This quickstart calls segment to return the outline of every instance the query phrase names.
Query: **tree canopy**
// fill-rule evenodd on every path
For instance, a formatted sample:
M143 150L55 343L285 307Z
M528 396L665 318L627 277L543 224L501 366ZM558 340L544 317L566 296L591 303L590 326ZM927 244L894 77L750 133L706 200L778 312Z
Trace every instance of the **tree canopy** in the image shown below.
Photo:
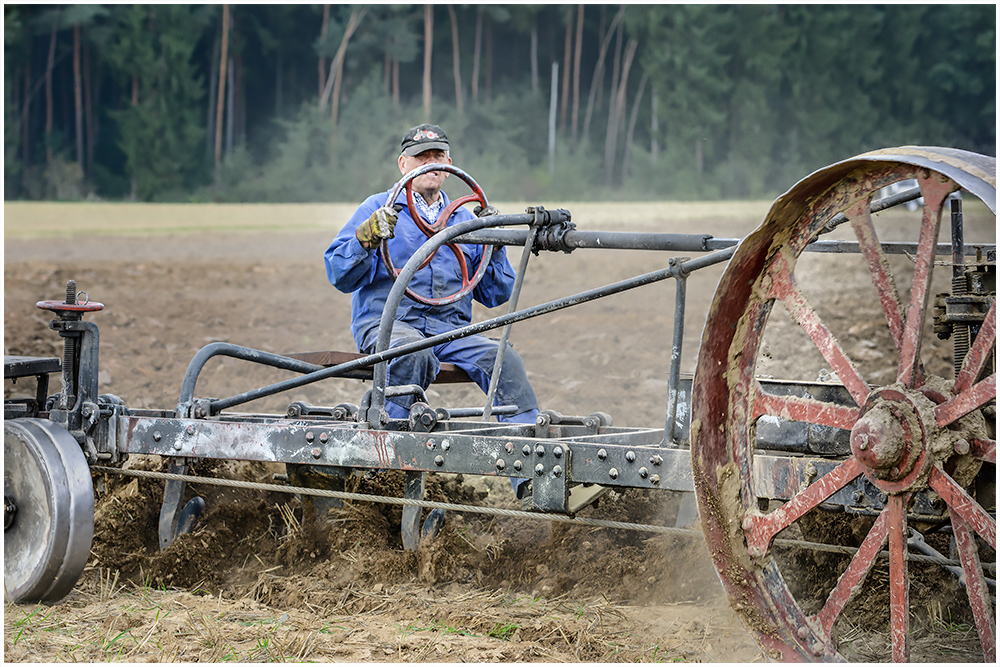
M866 150L905 144L945 145L996 155L996 18L991 5L9 5L5 12L5 195L7 199L132 199L146 201L351 201L395 183L399 139L407 128L425 121L443 125L451 140L454 163L476 177L492 199L636 199L773 197L816 168Z

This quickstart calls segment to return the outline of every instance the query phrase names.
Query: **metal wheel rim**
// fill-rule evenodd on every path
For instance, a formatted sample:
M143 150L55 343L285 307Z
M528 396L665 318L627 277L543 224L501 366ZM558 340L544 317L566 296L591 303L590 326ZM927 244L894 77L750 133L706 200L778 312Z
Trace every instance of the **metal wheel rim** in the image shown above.
M775 202L762 227L742 241L721 281L704 331L692 395L692 464L704 530L713 560L735 608L768 656L781 660L842 660L829 630L842 608L828 612L821 625L820 614L806 615L795 600L769 550L755 556L748 542L757 524L743 525L752 514L748 489L752 475L753 447L747 443L756 393L753 379L760 342L745 342L756 326L762 331L771 307L761 295L772 293L772 285L762 285L762 278L783 252L792 269L803 247L819 233L825 222L838 212L837 188L854 187L871 192L910 173L922 174L926 193L934 189L933 181L950 179L981 199L995 212L995 160L958 150L910 147L865 154L810 175ZM904 525L906 495L892 496L876 530L889 532L902 511ZM984 656L995 659L995 639L977 616ZM866 471L851 457L838 470L847 481ZM906 659L908 638L892 636L894 659ZM944 198L939 191L937 202L925 206L943 206ZM899 548L888 535L890 553ZM995 330L989 333L991 346L995 346ZM872 540L869 551L883 548ZM995 519L987 528L995 536ZM853 185L838 186L843 180ZM890 613L897 614L894 602Z
M78 443L65 429L51 421L35 419L17 419L4 422L4 493L19 506L14 520L4 537L4 584L6 600L21 602L51 602L61 599L71 590L82 573L90 553L94 529L94 492L89 467Z

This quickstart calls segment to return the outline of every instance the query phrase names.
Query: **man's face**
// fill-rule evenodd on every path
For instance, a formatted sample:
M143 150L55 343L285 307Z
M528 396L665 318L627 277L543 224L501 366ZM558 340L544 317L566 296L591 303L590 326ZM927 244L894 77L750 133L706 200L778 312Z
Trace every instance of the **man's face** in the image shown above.
M421 166L432 163L452 164L452 160L446 151L435 149L422 152L415 156L410 156L403 154L399 155L398 164L400 171L404 175ZM436 199L445 179L449 176L448 172L440 171L432 171L417 177L413 182L413 189L420 193L428 203Z

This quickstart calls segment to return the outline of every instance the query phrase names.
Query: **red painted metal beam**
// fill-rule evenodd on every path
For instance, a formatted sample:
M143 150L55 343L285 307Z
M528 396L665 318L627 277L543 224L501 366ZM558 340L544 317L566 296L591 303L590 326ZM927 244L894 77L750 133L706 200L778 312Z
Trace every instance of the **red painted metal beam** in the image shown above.
M858 590L860 583L865 579L887 539L889 524L887 511L883 510L834 588L829 595L823 607L814 617L825 635L831 635L833 626L837 618Z
M860 415L860 409L831 404L808 398L791 396L780 396L766 392L758 382L756 388L753 407L753 419L767 414L785 419L850 430Z
M907 559L907 526L905 504L908 495L890 495L886 511L888 515L888 532L890 571L889 575L890 595L890 636L893 662L909 662L909 589Z
M936 423L939 427L944 427L996 398L996 374L994 373L951 399L937 406L934 410Z
M991 463L996 464L996 441L987 439L976 438L972 440L970 453L976 458Z
M954 385L953 393L960 394L970 387L979 376L987 360L991 358L990 351L995 347L996 333L996 302L995 299L988 312L976 338L968 351Z
M867 202L845 213L850 220L858 240L861 251L866 260L894 342L898 351L901 351L904 326L897 291L884 253L874 228Z
M985 661L989 663L996 663L996 642L994 630L993 605L989 597L975 540L969 527L960 517L952 514L952 525L956 542L965 577L966 588L976 625Z
M996 523L977 502L946 473L939 468L935 467L931 471L929 482L930 486L945 500L952 516L957 515L963 520L995 550L996 546Z
M862 473L862 465L852 457L843 462L831 471L817 480L778 509L765 515L746 514L743 524L749 551L752 556L764 556L774 535L817 506L854 479Z

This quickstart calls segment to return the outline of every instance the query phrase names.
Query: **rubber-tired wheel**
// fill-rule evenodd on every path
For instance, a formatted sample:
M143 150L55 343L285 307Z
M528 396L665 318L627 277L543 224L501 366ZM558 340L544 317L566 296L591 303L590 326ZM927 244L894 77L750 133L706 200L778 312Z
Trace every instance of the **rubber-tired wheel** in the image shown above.
M4 556L4 587L6 600L20 602L55 602L69 593L82 573L90 553L94 529L94 494L90 470L80 446L69 432L54 422L37 419L17 419L4 421L4 485L5 507Z
M393 205L404 188L406 192L407 206L411 217L428 238L443 230L452 216L461 206L471 203L479 203L484 209L489 205L485 194L480 186L464 171L452 165L441 163L435 163L422 166L406 174L391 190L387 199L387 205ZM412 185L415 178L432 171L444 171L456 175L470 187L472 194L455 199L443 210L436 221L426 222L417 209L413 194ZM453 294L442 297L425 297L414 292L407 287L406 294L412 299L426 305L438 306L456 302L474 290L484 275L492 255L493 245L484 245L479 263L474 273L470 276L465 255L457 243L450 243L446 245L453 253L460 267L462 287ZM389 242L386 238L380 246L380 254L387 269L394 280L400 273L402 269L396 269L393 263L389 247ZM423 268L433 260L435 252L419 268Z
M733 605L768 656L780 660L841 660L847 647L836 624L888 546L888 611L855 621L862 627L888 627L893 660L910 660L911 576L907 542L919 511L912 504L918 491L947 509L972 613L986 661L995 662L994 611L980 561L980 552L995 555L995 495L977 494L980 472L992 477L996 458L995 436L983 408L996 400L996 375L989 363L995 353L995 299L987 299L988 314L956 375L946 355L925 352L933 346L928 306L942 211L950 194L960 188L984 201L995 219L995 159L952 149L907 147L864 154L813 173L776 201L761 227L741 242L718 286L703 334L692 394L692 467L707 546ZM869 516L843 558L841 572L813 599L803 592L816 574L791 567L779 542L806 534L825 513L819 506L838 493L853 495ZM918 181L925 203L906 240L916 241L909 255L888 257L877 235L870 204L880 188L911 177ZM759 449L757 425L780 419L850 432L849 445L837 457L803 463ZM758 379L781 353L795 363L811 355L834 373L851 399L837 403L769 393ZM838 234L854 235L862 255L820 255L802 250L839 220ZM865 278L858 286L872 295L870 319L859 321L862 308L836 270L855 260ZM893 211L880 215L878 230L898 242L900 214ZM793 346L776 344L775 331L798 336ZM867 488L879 502L868 504Z

